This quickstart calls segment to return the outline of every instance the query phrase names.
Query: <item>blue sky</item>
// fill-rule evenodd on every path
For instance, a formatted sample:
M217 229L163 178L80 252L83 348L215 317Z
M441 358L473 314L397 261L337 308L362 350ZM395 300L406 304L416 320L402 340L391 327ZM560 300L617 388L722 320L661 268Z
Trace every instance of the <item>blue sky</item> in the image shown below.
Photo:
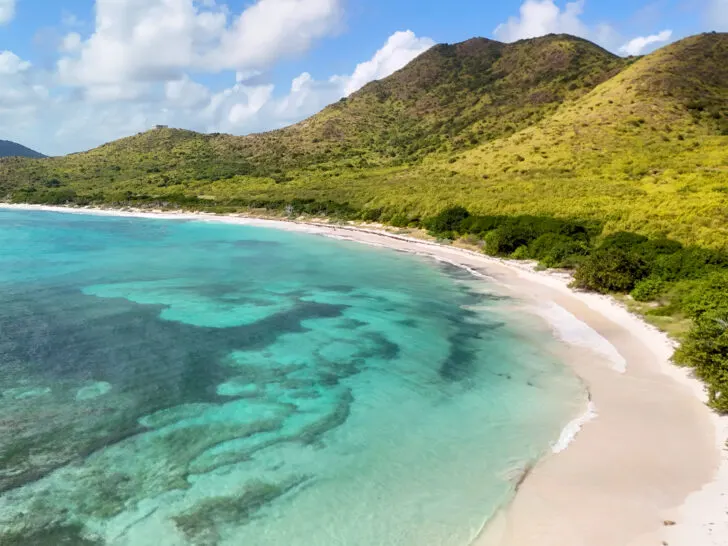
M385 77L437 42L457 42L477 35L507 41L563 31L590 39L618 54L643 54L682 37L709 30L728 31L728 0L512 0L491 1L439 0L0 0L0 139L15 140L49 154L62 154L94 147L106 141L148 129L158 123L204 131L221 131L240 134L276 128L302 119L374 79Z

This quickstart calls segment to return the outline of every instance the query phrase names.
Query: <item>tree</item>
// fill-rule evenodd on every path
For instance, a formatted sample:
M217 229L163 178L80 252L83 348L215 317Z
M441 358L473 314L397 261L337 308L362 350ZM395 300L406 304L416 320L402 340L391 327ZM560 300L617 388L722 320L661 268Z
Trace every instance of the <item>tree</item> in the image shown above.
M681 346L676 352L674 358L677 363L693 367L697 376L707 384L710 406L722 413L728 413L728 308L723 310L707 312L695 319L694 326L687 335Z
M574 285L581 288L597 291L602 293L615 292L630 292L638 281L648 276L649 268L643 258L635 254L616 247L607 249L597 250L584 260L581 265L577 268L574 279Z

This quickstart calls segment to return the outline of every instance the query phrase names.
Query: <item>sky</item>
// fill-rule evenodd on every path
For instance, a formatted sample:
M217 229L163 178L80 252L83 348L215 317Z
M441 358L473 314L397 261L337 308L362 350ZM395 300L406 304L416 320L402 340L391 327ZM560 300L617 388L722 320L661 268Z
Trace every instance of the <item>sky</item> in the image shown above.
M478 35L506 42L553 33L569 33L589 39L619 55L641 55L689 35L709 31L728 31L728 0L314 0L0 0L0 139L13 140L52 156L85 150L114 139L144 131L160 124L200 131L245 134L282 127L305 118L376 79L386 77L435 44L459 42Z

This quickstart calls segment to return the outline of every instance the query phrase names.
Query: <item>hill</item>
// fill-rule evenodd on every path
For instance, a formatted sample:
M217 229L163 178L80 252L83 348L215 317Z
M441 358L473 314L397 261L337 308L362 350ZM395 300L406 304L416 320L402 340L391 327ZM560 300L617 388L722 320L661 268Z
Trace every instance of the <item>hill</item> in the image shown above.
M559 34L507 44L478 37L456 45L437 45L388 78L374 82L309 119L285 129L243 137L162 128L110 143L85 153L31 162L20 159L0 159L0 194L19 200L127 203L168 202L190 207L229 210L251 207L299 211L415 222L454 204L482 214L534 214L602 221L609 232L624 229L722 248L728 239L726 172L728 117L728 34L707 34L688 38L640 59L622 59L585 40Z
M214 181L236 177L270 178L279 182L311 176L318 177L333 171L400 166L418 162L431 153L471 147L479 142L512 134L554 112L562 102L580 97L626 65L626 61L587 41L567 36L550 36L509 45L480 38L458 44L436 46L384 81L370 83L361 90L300 123L278 131L244 137L217 134L205 135L175 129L159 129L104 145L91 151L32 166L19 162L0 164L0 171L8 173L16 188L19 184L42 185L49 180L80 186L86 191L111 188L134 192L156 186L169 188L195 181Z
M42 158L47 157L42 154L12 141L0 140L0 157L11 157L15 156L19 157L36 158Z

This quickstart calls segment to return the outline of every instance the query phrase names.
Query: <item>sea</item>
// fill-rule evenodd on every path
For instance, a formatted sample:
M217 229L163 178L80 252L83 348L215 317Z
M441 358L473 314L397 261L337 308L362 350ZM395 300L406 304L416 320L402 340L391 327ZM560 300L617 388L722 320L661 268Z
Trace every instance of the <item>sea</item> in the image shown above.
M585 388L562 359L561 345L545 322L492 281L429 258L307 233L199 220L179 220L0 209L0 543L4 546L274 546L467 546L492 516L508 504L525 472L552 450L565 426L586 408Z

